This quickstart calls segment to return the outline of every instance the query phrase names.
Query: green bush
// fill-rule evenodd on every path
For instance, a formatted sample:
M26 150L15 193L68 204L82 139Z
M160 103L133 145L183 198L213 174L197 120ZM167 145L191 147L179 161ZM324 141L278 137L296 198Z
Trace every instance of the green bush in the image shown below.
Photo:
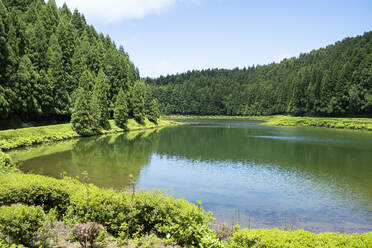
M0 168L1 166L5 167L12 166L12 162L11 159L9 155L4 153L0 151Z
M14 244L9 244L4 240L0 238L0 248L22 248L25 246Z
M154 193L144 192L132 194L128 192L116 192L111 190L101 189L92 185L85 185L73 179L66 179L60 180L37 175L13 174L0 177L0 205L7 205L20 202L25 204L42 206L47 210L55 207L60 217L64 216L65 220L72 223L91 222L96 222L105 226L110 233L117 237L127 238L138 237L149 234L154 234L159 237L170 239L181 245L196 245L202 242L212 244L217 243L214 232L209 229L209 224L211 217L205 214L204 210L183 200L165 196L160 193Z
M60 217L65 213L70 202L69 186L70 188L75 184L71 183L71 184L51 178L39 176L35 176L19 174L10 174L0 178L0 205L8 205L16 203L23 203L29 205L43 206L46 211L47 211L55 207Z
M12 242L28 246L32 246L34 245L40 228L42 228L46 219L46 215L41 207L31 207L19 204L15 205L9 206L2 206L0 209L0 233L9 237Z
M4 153L0 150L0 176L5 174L14 173L18 172L18 170L14 167L11 159L9 155Z
M314 248L339 248L343 247L352 248L363 248L372 247L372 233L368 233L360 235L356 234L351 235L334 233L326 233L316 234L302 230L292 231L294 232L287 231L283 231L276 229L268 230L262 229L254 230L244 229L234 234L230 241L231 248Z

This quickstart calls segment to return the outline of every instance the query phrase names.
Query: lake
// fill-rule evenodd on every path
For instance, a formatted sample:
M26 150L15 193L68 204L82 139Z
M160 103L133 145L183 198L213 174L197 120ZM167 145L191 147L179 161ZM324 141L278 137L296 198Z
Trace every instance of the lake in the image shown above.
M364 132L315 128L280 127L264 126L260 122L244 120L199 120L188 120L186 125L126 134L112 135L77 139L12 151L11 155L25 173L30 172L59 178L63 172L69 176L81 176L86 170L89 182L103 187L120 189L128 186L132 181L130 175L134 177L136 190L149 190L160 189L173 196L183 198L195 203L201 201L205 210L212 211L218 222L239 223L242 227L261 228L302 228L315 232L335 231L348 233L372 231L372 133Z

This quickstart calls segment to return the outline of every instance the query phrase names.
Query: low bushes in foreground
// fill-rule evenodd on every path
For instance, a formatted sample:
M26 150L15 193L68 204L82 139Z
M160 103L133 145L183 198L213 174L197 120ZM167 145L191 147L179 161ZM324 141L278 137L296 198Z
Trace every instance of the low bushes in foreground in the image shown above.
M41 206L47 211L51 209L56 209L59 218L71 223L96 222L106 227L109 233L124 240L139 237L150 234L154 234L160 238L168 239L179 245L189 245L209 247L222 247L214 232L209 227L211 217L205 213L203 209L184 200L167 197L160 193L140 192L142 193L117 192L105 189L101 189L93 185L85 185L73 179L66 179L60 180L37 175L11 174L0 178L0 205L8 205L16 203Z
M28 206L20 204L16 204L9 206L4 206L0 207L0 233L6 236L12 243L25 245L28 247L38 247L43 244L50 235L49 231L52 226L51 224L54 219L54 213L52 210L47 216L41 207Z
M13 244L10 244L3 239L0 238L0 248L22 248L25 246Z
M200 206L193 205L184 200L172 198L159 193L140 192L142 193L118 192L107 189L101 189L93 185L88 185L71 178L59 179L36 175L18 174L10 174L0 177L0 205L4 205L5 213L14 211L14 207L28 209L32 212L39 213L27 218L28 213L17 215L16 219L20 226L33 216L43 216L42 212L55 212L58 219L64 221L72 226L79 223L95 222L105 227L108 233L112 235L120 242L135 247L141 243L149 243L144 237L156 237L160 242L150 239L150 243L165 244L159 247L171 246L176 244L187 247L220 248L226 247L233 248L322 248L330 247L337 248L345 247L352 248L361 248L372 247L372 233L347 235L332 233L315 234L302 230L292 231L283 231L276 229L251 230L247 229L241 230L223 225L218 231L218 239L216 233L210 229L211 216L206 214ZM0 218L0 224L8 226L7 222ZM18 202L24 205L9 206ZM36 206L41 207L26 207L25 205ZM0 230L4 233L9 231ZM0 248L2 244L0 240Z
M292 231L284 231L276 229L259 229L255 230L245 229L234 234L230 240L230 244L231 248L345 248L363 248L372 247L372 233L359 234L347 235L349 234L329 233L316 234L302 230Z

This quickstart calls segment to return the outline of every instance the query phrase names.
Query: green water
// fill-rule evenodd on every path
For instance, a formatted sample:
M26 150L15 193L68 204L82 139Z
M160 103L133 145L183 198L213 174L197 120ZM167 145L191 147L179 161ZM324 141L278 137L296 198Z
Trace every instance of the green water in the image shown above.
M217 221L238 222L244 227L260 228L275 227L283 228L292 226L316 232L333 231L350 233L372 231L372 133L311 128L277 127L264 126L252 121L214 120L187 121L190 125L166 128L155 131L79 139L54 144L39 146L12 152L13 158L19 162L23 171L58 177L64 172L71 176L78 176L87 170L90 182L103 187L124 188L129 184L129 173L135 177L137 190L161 189L177 197L182 197L194 203L201 200L205 209L213 212Z

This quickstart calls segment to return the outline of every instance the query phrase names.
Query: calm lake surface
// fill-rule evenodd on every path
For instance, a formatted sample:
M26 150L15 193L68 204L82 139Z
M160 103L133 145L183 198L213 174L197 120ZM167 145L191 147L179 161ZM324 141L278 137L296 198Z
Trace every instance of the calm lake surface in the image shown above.
M78 176L87 170L90 182L102 187L125 188L129 183L129 173L135 177L137 190L162 189L168 194L184 198L194 203L200 200L206 210L212 211L218 222L240 223L244 227L260 228L275 227L282 228L291 226L316 232L333 231L350 233L372 231L372 133L363 132L309 128L281 127L265 126L253 121L235 120L196 120L187 122L192 125L187 125L127 134L85 138L13 151L11 155L19 163L22 171L57 177L64 171L70 176Z

